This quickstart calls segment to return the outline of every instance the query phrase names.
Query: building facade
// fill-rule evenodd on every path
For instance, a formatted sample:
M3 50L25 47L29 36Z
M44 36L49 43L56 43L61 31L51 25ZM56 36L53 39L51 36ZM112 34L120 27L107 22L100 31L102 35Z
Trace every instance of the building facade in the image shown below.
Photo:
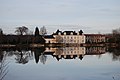
M63 32L59 30L56 31L56 32L51 35L45 35L44 38L47 44L48 43L56 43L71 44L76 44L91 43L102 43L106 42L106 36L101 34L83 34L83 31L81 30L77 32L73 31L63 31Z
M106 36L101 34L85 34L86 37L85 42L86 43L104 43L106 40Z
M84 35L82 30L78 31L79 32L71 31L64 31L64 32L57 30L55 34L54 32L53 35L55 38L57 43L64 43L69 44L73 43L74 44L78 44L85 43L85 35Z

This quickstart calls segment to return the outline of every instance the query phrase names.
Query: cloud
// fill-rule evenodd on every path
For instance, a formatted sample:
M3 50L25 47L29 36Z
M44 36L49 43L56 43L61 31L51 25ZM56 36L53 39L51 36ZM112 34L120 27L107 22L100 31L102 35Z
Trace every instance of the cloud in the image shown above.
M45 25L69 25L67 24L74 25L79 25L83 26L90 27L90 29L94 29L103 27L105 29L110 28L108 29L112 29L115 26L120 27L119 23L120 19L120 4L119 6L120 0L99 0L9 0L11 1L5 0L0 0L0 25L6 26L7 25ZM71 27L71 29L76 29L79 27Z

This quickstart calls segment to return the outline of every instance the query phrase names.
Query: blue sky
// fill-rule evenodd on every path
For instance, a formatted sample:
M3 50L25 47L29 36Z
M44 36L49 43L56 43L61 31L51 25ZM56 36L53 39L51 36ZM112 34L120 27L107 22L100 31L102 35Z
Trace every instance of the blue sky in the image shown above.
M51 29L51 32L53 32L57 29L59 28L67 30L68 29L76 30L80 29L84 29L87 34L87 32L91 33L91 32L95 33L100 32L104 33L105 32L109 32L113 29L118 28L120 27L120 0L0 0L0 28L1 28L7 33L11 33L15 32L12 30L16 27L24 25L31 29L31 30L35 28L35 26L39 26L46 25L46 28ZM73 27L63 26L65 25L74 25ZM64 25L62 26L57 26L58 25ZM57 25L56 26L52 26L55 25ZM48 26L49 25L51 26Z

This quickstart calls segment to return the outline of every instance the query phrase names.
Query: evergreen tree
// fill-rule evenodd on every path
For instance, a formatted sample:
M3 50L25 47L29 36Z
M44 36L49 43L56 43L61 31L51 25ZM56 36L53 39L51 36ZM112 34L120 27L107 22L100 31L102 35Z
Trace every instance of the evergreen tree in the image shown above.
M3 31L0 27L0 35L3 35Z
M39 36L39 29L40 28L36 27L35 32L35 36Z

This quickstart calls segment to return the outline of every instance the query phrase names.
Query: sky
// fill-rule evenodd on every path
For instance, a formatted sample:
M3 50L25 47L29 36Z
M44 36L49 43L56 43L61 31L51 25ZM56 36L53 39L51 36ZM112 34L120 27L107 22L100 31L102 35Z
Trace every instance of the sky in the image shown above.
M8 34L16 32L15 31L16 27L25 26L27 26L33 32L36 26L40 27L45 26L49 34L50 33L55 32L58 28L62 30L74 30L76 31L81 29L85 32L83 33L99 33L97 32L104 33L108 33L112 31L112 29L115 29L120 27L120 0L0 0L0 28L2 28L4 32Z

